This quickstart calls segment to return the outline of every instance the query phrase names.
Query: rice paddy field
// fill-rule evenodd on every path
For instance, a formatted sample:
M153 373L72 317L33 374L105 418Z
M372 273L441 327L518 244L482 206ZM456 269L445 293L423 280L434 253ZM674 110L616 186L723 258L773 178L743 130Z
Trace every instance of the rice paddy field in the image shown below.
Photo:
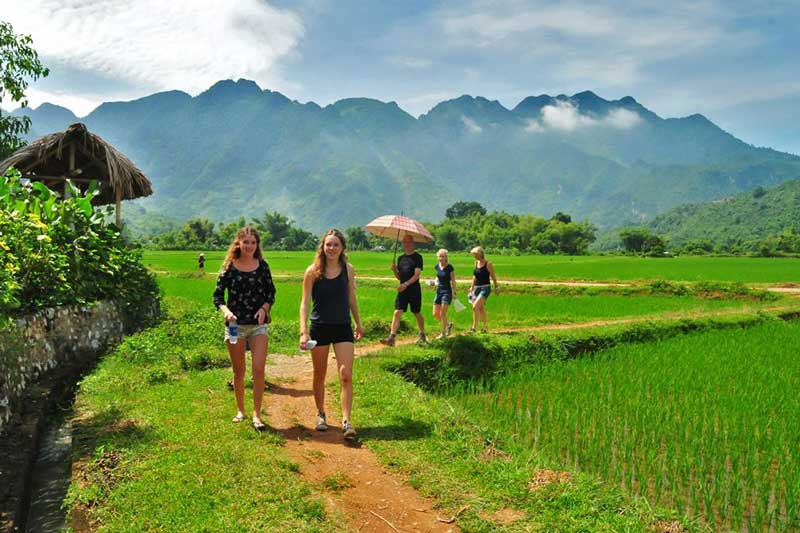
M525 517L499 531L559 530L569 519L569 530L681 531L685 530L800 531L800 322L791 318L800 312L800 299L745 288L800 282L796 259L717 258L547 257L493 257L502 289L489 298L490 335L467 338L463 346L521 340L531 346L545 338L562 338L570 346L569 327L586 328L603 347L602 336L632 328L613 348L545 359L533 357L514 371L498 371L474 380L448 382L444 391L418 387L384 363L389 360L446 358L442 342L422 347L403 346L356 360L356 418L374 427L363 432L365 443L389 468L400 469L416 488L447 506L467 509L455 524L469 531L498 531L479 509L514 509ZM182 352L189 363L194 352L211 354L216 369L188 371L190 379L210 379L208 387L227 376L224 348L212 332L217 320L211 298L223 252L206 253L206 273L196 272L196 252L147 252L143 260L158 276L174 328L203 328L202 339ZM302 272L314 257L310 252L266 252L278 290L270 336L270 353L300 354L296 345ZM391 317L396 284L390 277L391 253L360 252L350 255L357 274L359 307L369 343L384 335ZM705 320L712 324L692 334L679 327L657 342L636 337L634 325L680 324ZM578 287L541 287L503 282L523 280L621 282L626 286ZM529 487L541 472L574 477L562 487L537 492ZM433 287L423 286L423 307L429 335L437 333L431 314ZM457 336L471 326L471 314L450 312ZM458 255L450 258L462 278L468 277L472 259ZM161 384L167 398L183 379ZM416 336L407 316L401 337ZM147 376L167 366L157 360ZM152 354L165 352L152 340ZM712 325L722 317L728 326ZM123 494L115 505L126 506Z
M800 322L774 322L750 328L685 335L659 342L624 345L581 359L532 367L487 385L470 384L452 393L480 423L507 437L508 450L515 454L544 457L557 468L588 472L659 505L668 505L716 530L778 531L795 530L800 526L800 418Z
M489 256L488 259L494 263L499 278L509 280L578 281L635 281L659 279L677 281L722 281L755 284L773 284L800 283L800 258L713 257L693 256L662 258L647 258L628 256ZM154 270L174 273L195 271L198 252L176 251L146 251L144 259ZM265 255L275 275L300 276L313 259L313 252L266 251ZM352 252L349 259L361 276L390 276L391 252ZM458 278L470 278L473 263L470 255L453 253L450 258ZM217 272L225 252L207 252L206 271ZM421 251L427 266L422 276L433 278L434 251Z

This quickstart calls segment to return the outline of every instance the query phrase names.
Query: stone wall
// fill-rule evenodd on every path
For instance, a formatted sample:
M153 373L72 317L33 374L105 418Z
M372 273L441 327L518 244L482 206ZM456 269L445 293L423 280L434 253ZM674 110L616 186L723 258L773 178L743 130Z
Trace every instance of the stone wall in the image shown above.
M15 328L11 330L10 335L0 336L0 381L0 434L15 413L17 401L23 396L27 386L44 373L54 369L64 367L83 366L106 351L109 346L120 341L124 333L123 318L116 304L110 300L83 305L77 305L46 309L17 319Z

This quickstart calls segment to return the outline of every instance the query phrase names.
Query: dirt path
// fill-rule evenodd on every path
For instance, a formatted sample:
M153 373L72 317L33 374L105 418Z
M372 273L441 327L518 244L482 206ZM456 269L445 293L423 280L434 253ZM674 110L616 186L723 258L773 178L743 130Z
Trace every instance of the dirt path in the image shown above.
M344 516L346 529L362 532L452 532L461 531L455 524L442 522L433 506L433 502L422 497L400 477L386 470L371 451L359 444L344 444L339 424L340 411L328 413L329 431L322 433L314 431L315 411L312 390L313 370L309 356L270 355L270 360L276 364L267 368L269 383L266 400L269 424L285 437L287 453L300 465L300 473L315 486L322 487L325 479L340 486L340 490L322 489L329 511ZM327 381L336 380L336 366L333 357L328 367ZM363 355L377 346L358 346L357 355ZM329 406L335 402L326 401Z
M362 532L396 532L400 531L449 532L461 531L455 524L447 522L433 507L434 502L421 496L401 478L382 467L376 456L359 444L345 444L338 423L340 412L329 412L330 429L324 433L314 431L315 411L312 390L313 370L309 356L291 356L275 354L269 357L271 364L267 370L269 381L266 400L270 426L285 437L287 453L300 465L300 472L308 481L321 488L329 511L344 516L347 528ZM675 320L683 318L718 317L742 313L741 308L713 312L673 313L653 316L560 324L548 324L530 327L499 330L495 333L530 332L586 328L624 324L659 319ZM356 353L359 357L377 352L384 347L379 344L357 345ZM331 354L326 381L337 380L335 360ZM797 310L796 306L781 305L761 308L766 311L778 312ZM340 489L323 488L325 480L335 480ZM398 339L398 344L410 344L414 338ZM327 405L336 403L329 398Z

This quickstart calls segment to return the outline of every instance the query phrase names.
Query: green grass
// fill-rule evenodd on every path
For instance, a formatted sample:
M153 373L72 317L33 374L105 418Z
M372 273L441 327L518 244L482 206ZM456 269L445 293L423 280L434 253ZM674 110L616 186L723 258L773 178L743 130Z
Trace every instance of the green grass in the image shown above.
M624 490L646 498L654 504L670 506L717 529L792 530L800 527L800 439L800 364L796 347L800 345L800 324L774 321L750 328L685 335L655 343L621 345L587 358L532 366L483 386L470 383L451 398L470 418L495 436L512 456L540 457L561 469L591 473Z
M75 522L92 524L92 529L111 531L218 531L237 530L328 531L336 529L327 518L322 500L300 475L281 447L284 438L273 431L257 435L247 423L232 426L233 402L224 384L230 373L228 369L184 370L181 357L204 352L210 360L227 360L217 339L212 340L202 316L190 314L166 321L155 328L128 338L81 382L76 401L74 472L67 503Z
M624 256L489 256L489 260L493 262L499 279L528 280L640 281L645 280L702 281L724 281L757 284L800 282L800 259L792 258L708 257L692 256L669 258L647 258ZM177 251L145 251L144 262L157 271L177 273L195 271L197 252ZM274 274L300 277L305 269L313 260L313 252L268 251L264 252ZM353 252L349 257L358 274L365 276L392 276L389 266L392 258L391 252ZM459 279L471 278L473 262L467 254L451 254L451 259ZM218 272L224 252L207 252L206 271L210 273ZM434 252L423 251L426 268L423 272L423 278L433 278Z
M324 531L337 529L340 517L326 517L320 492L344 490L350 481L345 475L335 475L314 486L306 482L281 447L282 436L273 432L258 435L245 424L231 427L232 400L224 385L230 373L219 314L213 309L212 294L221 253L207 253L207 275L195 275L195 252L147 252L146 260L157 273L171 317L159 326L126 339L81 384L76 403L74 475L67 504L74 516L104 530L253 530ZM525 446L526 428L511 428L507 417L490 415L491 402L482 394L432 395L386 370L386 361L396 356L433 357L441 345L426 348L404 348L356 361L354 419L363 443L379 455L388 467L406 473L410 483L445 509L465 509L456 522L464 531L573 530L645 531L658 520L675 518L670 493L653 507L614 477L603 483L604 474L558 454ZM750 315L777 303L735 288L683 289L660 283L629 289L541 289L511 286L489 299L490 326L496 330L548 324L624 318L662 318L711 312L734 312ZM270 339L270 352L296 353L300 274L313 256L309 253L267 252L274 273L290 275L276 278L277 296ZM389 254L354 253L361 315L371 341L386 333L395 293L391 282L369 281L362 277L388 274ZM496 257L509 276L519 279L545 278L545 270L564 276L586 265L599 280L612 262L592 263L593 258ZM573 473L569 480L535 489L528 485L544 467ZM425 286L423 300L428 332L436 332L430 312L434 292ZM503 525L491 513L510 509L520 513L518 522ZM711 263L694 263L693 271L717 280L713 259ZM469 327L470 312L450 312L459 332ZM610 258L634 272L645 272L640 259ZM757 338L766 346L777 345L784 336L780 331ZM733 271L748 272L753 260L738 258ZM638 360L616 369L618 374L634 373ZM465 272L468 258L456 256L455 264ZM679 367L684 374L693 371L693 365ZM550 377L558 385L557 372Z
M522 288L504 291L499 295L490 296L487 305L491 330L528 327L548 324L634 318L644 316L656 317L671 314L689 315L727 310L756 310L776 302L729 298L701 298L637 292L627 293L614 290L571 291L559 296L543 290L534 291ZM269 351L293 354L298 353L297 340L301 283L294 281L276 280L277 297L272 314L273 319ZM366 330L366 340L376 340L388 332L396 292L391 285L377 282L366 281L358 283L358 300L361 317ZM195 278L172 276L160 276L159 280L168 302L178 307L203 309L210 316L215 314L212 298L215 280L211 277ZM433 288L425 287L423 294L423 309L427 331L432 335L438 333L439 326L432 315ZM453 323L455 333L464 332L471 327L472 319L469 309L459 313L451 309L448 316ZM404 318L407 332L414 330L413 317L408 313ZM217 322L210 321L210 327L216 327L221 338L223 325L217 312Z

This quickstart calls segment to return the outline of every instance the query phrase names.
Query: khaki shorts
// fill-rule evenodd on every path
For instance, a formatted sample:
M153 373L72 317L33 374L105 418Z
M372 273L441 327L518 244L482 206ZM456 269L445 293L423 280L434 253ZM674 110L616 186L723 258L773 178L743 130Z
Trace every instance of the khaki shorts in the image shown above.
M238 329L237 338L240 339L246 340L252 337L261 336L268 336L268 327L267 323L262 325L238 325ZM226 342L230 339L228 327L225 327L224 339Z

